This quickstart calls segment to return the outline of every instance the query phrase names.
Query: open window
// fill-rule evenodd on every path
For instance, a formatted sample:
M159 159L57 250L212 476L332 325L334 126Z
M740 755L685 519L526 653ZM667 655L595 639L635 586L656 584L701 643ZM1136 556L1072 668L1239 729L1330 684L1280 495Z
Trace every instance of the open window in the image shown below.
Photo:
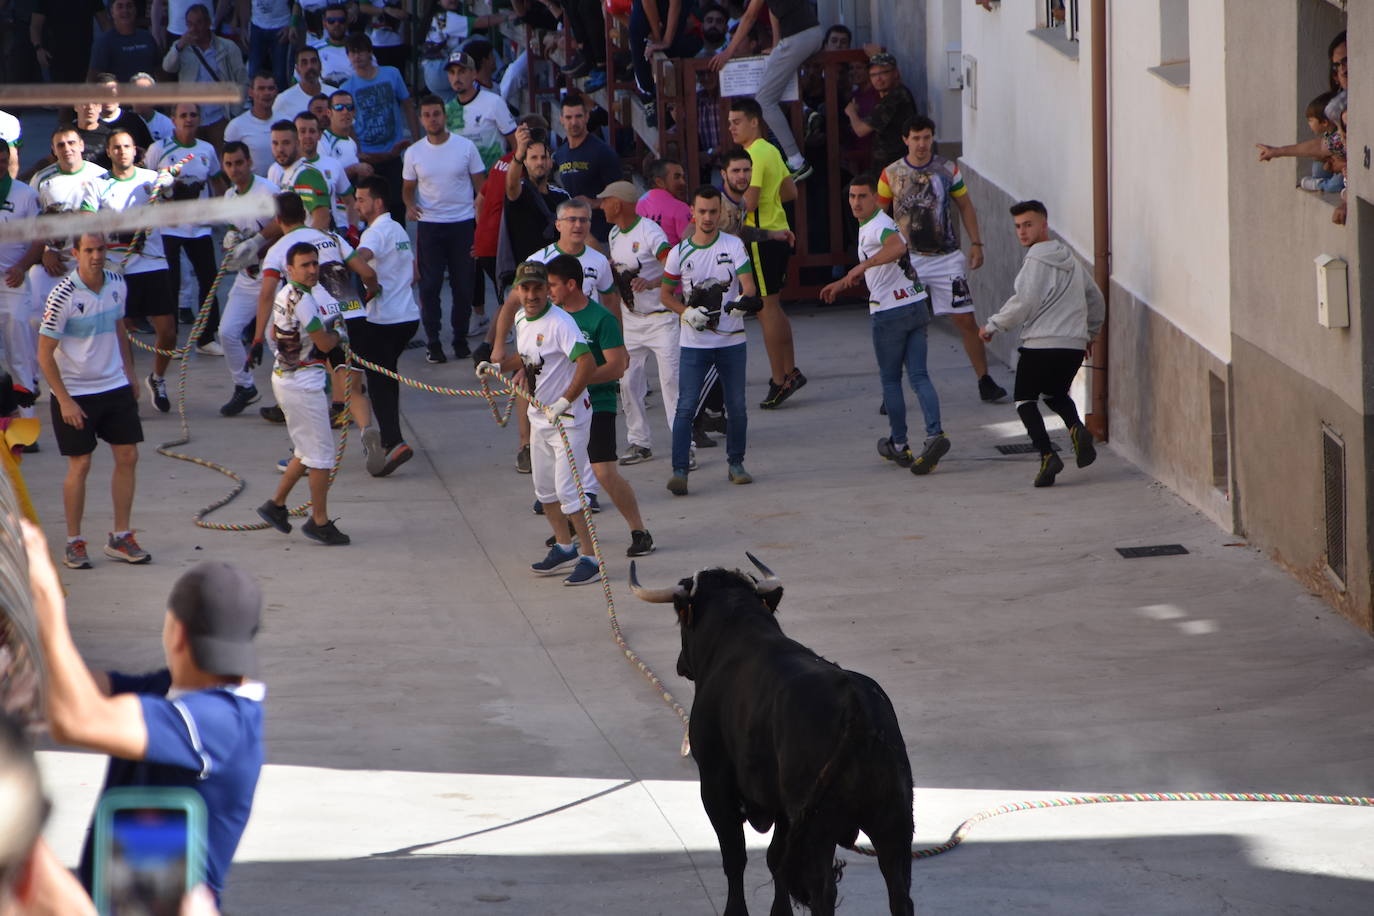
M1149 71L1171 85L1180 88L1188 88L1190 77L1189 10L1191 0L1158 0L1159 12L1160 50L1158 66L1151 67Z

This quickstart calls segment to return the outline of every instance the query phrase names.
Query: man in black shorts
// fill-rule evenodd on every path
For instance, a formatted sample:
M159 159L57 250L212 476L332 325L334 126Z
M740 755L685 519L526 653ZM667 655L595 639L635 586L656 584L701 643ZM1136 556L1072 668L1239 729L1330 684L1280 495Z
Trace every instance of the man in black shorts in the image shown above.
M81 529L87 480L98 438L110 443L115 463L112 482L114 525L103 551L107 557L134 564L148 563L152 557L136 543L130 524L139 443L143 438L137 403L138 392L124 320L128 291L123 277L106 267L107 246L102 236L86 233L75 241L76 270L59 281L47 299L40 330L38 360L51 393L52 423L60 453L69 459L63 492L68 537L63 561L71 569L91 568Z
M574 319L586 338L598 366L587 386L592 409L587 448L588 459L597 480L631 529L631 543L626 553L631 557L644 556L654 551L653 540L641 517L636 496L630 484L618 471L616 448L617 436L616 426L619 380L629 362L619 322L599 303L588 298L583 289L584 274L578 258L566 254L553 258L547 265L550 299Z

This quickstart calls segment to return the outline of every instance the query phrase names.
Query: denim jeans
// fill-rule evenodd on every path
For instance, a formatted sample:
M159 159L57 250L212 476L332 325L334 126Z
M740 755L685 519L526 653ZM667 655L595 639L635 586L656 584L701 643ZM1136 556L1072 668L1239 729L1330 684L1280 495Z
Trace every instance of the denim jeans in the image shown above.
M441 343L442 325L441 293L444 277L447 270L451 298L450 322L454 347L459 351L467 349L467 339L470 317L475 263L471 255L475 223L474 219L450 223L436 222L419 222L417 228L417 248L419 272L419 302L427 344Z
M672 436L672 469L685 473L688 467L696 407L708 368L714 365L722 381L726 414L726 453L728 464L742 463L746 447L747 421L745 383L747 344L742 343L720 348L682 347L680 351L678 396Z
M250 28L250 40L247 72L251 75L264 70L272 71L280 91L292 84L289 78L290 43L278 41L278 30L260 28L254 24Z
M931 319L926 301L912 304L872 314L873 341L892 438L897 445L906 442L908 434L905 403L901 385L902 369L905 364L908 379L917 396L924 418L926 437L942 433L938 395L927 372L927 327Z

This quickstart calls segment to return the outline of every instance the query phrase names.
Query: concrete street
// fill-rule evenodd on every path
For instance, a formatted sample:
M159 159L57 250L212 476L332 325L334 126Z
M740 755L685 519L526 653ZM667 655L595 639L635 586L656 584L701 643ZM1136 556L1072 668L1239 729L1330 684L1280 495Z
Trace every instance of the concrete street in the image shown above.
M1374 796L1374 644L1272 564L1105 448L1091 469L1068 468L1053 489L1033 490L1034 456L1000 456L995 445L1025 441L1011 404L982 405L956 336L941 327L931 337L931 363L953 449L933 475L920 479L878 458L873 443L886 432L865 312L853 308L793 312L799 362L811 383L779 412L757 410L767 372L759 329L750 325L749 487L726 483L723 447L701 451L688 498L670 496L666 423L655 423L654 460L626 470L660 550L638 564L646 584L667 584L705 565L745 566L749 549L786 580L782 627L827 657L877 678L896 703L916 777L917 844L941 842L963 818L1002 802L1094 792L1245 791ZM718 914L725 902L716 841L698 802L694 763L680 757L681 723L611 643L603 592L530 575L549 527L530 512L531 482L513 471L514 433L494 425L484 403L404 391L403 410L416 458L388 480L365 475L356 433L329 503L353 546L327 549L278 532L220 533L194 528L191 513L228 489L225 477L155 455L151 446L176 435L176 414L155 415L144 399L145 436L134 522L153 565L122 568L93 550L95 570L63 573L78 643L92 665L138 670L158 665L164 595L180 572L207 556L240 562L261 576L268 604L260 645L267 699L267 764L225 898L226 913ZM977 827L961 849L913 865L914 897L920 914L1352 914L1370 911L1374 810L1292 805L1189 803L1103 806L1008 815ZM230 387L221 359L193 356L189 404L193 441L182 450L221 462L247 476L248 491L213 519L248 523L273 486L287 435L250 412L230 420L216 414ZM673 672L679 640L671 609L637 602L626 588L628 529L611 508L597 517L624 635L685 705L693 688ZM42 755L56 810L47 834L65 859L74 863L103 769L100 757L52 749ZM61 460L47 431L41 454L25 457L24 471L50 538L62 539ZM875 862L846 852L841 913L877 914L885 897ZM107 450L92 471L86 532L94 545L110 526ZM433 384L473 386L469 360L431 367L412 349L401 370ZM766 912L773 892L760 854L768 838L749 831L751 911ZM1113 547L1181 542L1187 556L1125 560ZM920 440L920 415L910 395L913 441Z

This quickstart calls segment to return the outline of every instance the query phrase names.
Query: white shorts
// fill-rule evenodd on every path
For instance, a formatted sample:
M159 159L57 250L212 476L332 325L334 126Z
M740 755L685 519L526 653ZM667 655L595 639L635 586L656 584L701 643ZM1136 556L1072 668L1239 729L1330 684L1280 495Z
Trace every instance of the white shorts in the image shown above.
M929 293L933 312L936 316L973 313L974 308L968 283L966 258L961 250L947 254L937 255L927 255L911 252L911 261L919 279Z
M335 445L330 424L329 402L324 389L302 390L282 383L275 372L272 377L273 394L286 419L287 430L294 449L294 455L309 469L332 469L334 462Z
M545 421L531 418L531 467L535 496L540 503L546 504L558 501L564 514L569 515L581 511L582 505L563 442L556 428ZM579 474L588 480L592 472L587 454L590 420L589 412L580 424L575 425L565 419L563 425L573 451Z

